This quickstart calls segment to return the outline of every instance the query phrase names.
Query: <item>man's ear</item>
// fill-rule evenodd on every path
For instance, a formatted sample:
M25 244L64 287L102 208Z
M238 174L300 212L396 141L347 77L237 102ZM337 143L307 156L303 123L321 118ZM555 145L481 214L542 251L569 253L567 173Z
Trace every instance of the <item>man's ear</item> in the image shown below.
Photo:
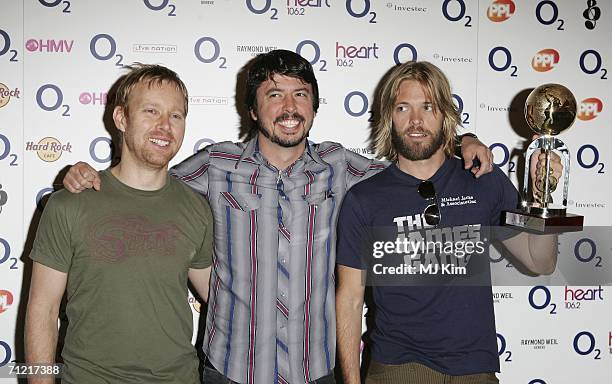
M258 121L256 113L252 107L249 111L249 113L251 117L254 121Z
M124 132L126 128L127 124L127 115L125 114L125 110L124 108L120 106L116 106L114 109L113 114L113 118L115 125L119 131Z

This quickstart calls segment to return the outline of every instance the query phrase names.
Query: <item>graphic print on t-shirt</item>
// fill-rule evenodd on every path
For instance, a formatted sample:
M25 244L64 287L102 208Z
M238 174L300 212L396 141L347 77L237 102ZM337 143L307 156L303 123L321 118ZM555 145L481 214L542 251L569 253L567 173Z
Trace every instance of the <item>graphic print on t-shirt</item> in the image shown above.
M174 222L168 222L157 224L151 222L146 216L130 215L110 215L102 218L92 225L86 235L86 240L92 256L95 260L111 263L120 262L126 259L136 257L147 257L155 255L168 257L174 254L176 242L180 231Z

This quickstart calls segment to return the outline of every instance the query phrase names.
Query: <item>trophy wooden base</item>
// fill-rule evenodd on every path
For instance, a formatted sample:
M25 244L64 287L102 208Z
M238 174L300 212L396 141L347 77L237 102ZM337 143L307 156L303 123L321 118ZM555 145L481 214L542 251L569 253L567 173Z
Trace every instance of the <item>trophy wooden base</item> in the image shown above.
M583 227L584 216L567 213L561 216L544 216L537 214L516 210L505 212L505 217L503 223L506 225L518 227L526 230L541 233L550 233L573 232L582 231Z

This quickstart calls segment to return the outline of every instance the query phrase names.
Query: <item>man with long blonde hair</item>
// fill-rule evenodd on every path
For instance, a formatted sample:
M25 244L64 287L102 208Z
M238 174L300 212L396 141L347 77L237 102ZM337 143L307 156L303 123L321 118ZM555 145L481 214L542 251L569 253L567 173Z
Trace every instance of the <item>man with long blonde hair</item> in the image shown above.
M488 252L491 238L496 238L530 271L537 274L550 274L556 266L556 238L552 235L535 236L497 228L503 211L517 207L517 190L499 168L477 179L463 168L461 161L453 156L453 140L460 121L457 107L453 104L449 82L440 69L428 62L409 62L391 69L380 87L380 118L375 128L374 141L377 157L387 157L393 164L380 173L354 186L346 195L339 215L337 252L338 282L336 302L338 351L346 384L360 383L359 350L365 285L362 279L366 276L368 285L372 285L374 325L368 342L372 357L365 383L474 384L498 384L495 372L499 370Z

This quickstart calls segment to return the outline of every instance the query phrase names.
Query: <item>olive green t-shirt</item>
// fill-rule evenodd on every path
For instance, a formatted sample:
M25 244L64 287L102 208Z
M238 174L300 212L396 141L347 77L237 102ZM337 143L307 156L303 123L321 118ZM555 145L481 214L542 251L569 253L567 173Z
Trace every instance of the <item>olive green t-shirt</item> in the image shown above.
M62 382L79 384L116 383L199 383L197 354L191 343L193 320L188 301L187 285L189 268L201 269L210 266L212 259L212 215L208 203L183 183L171 177L162 189L155 191L140 191L124 185L108 171L102 171L102 191L87 190L75 196L63 190L53 194L45 207L30 257L36 262L68 274L66 292L67 297L66 312L68 324L62 355L65 364Z

